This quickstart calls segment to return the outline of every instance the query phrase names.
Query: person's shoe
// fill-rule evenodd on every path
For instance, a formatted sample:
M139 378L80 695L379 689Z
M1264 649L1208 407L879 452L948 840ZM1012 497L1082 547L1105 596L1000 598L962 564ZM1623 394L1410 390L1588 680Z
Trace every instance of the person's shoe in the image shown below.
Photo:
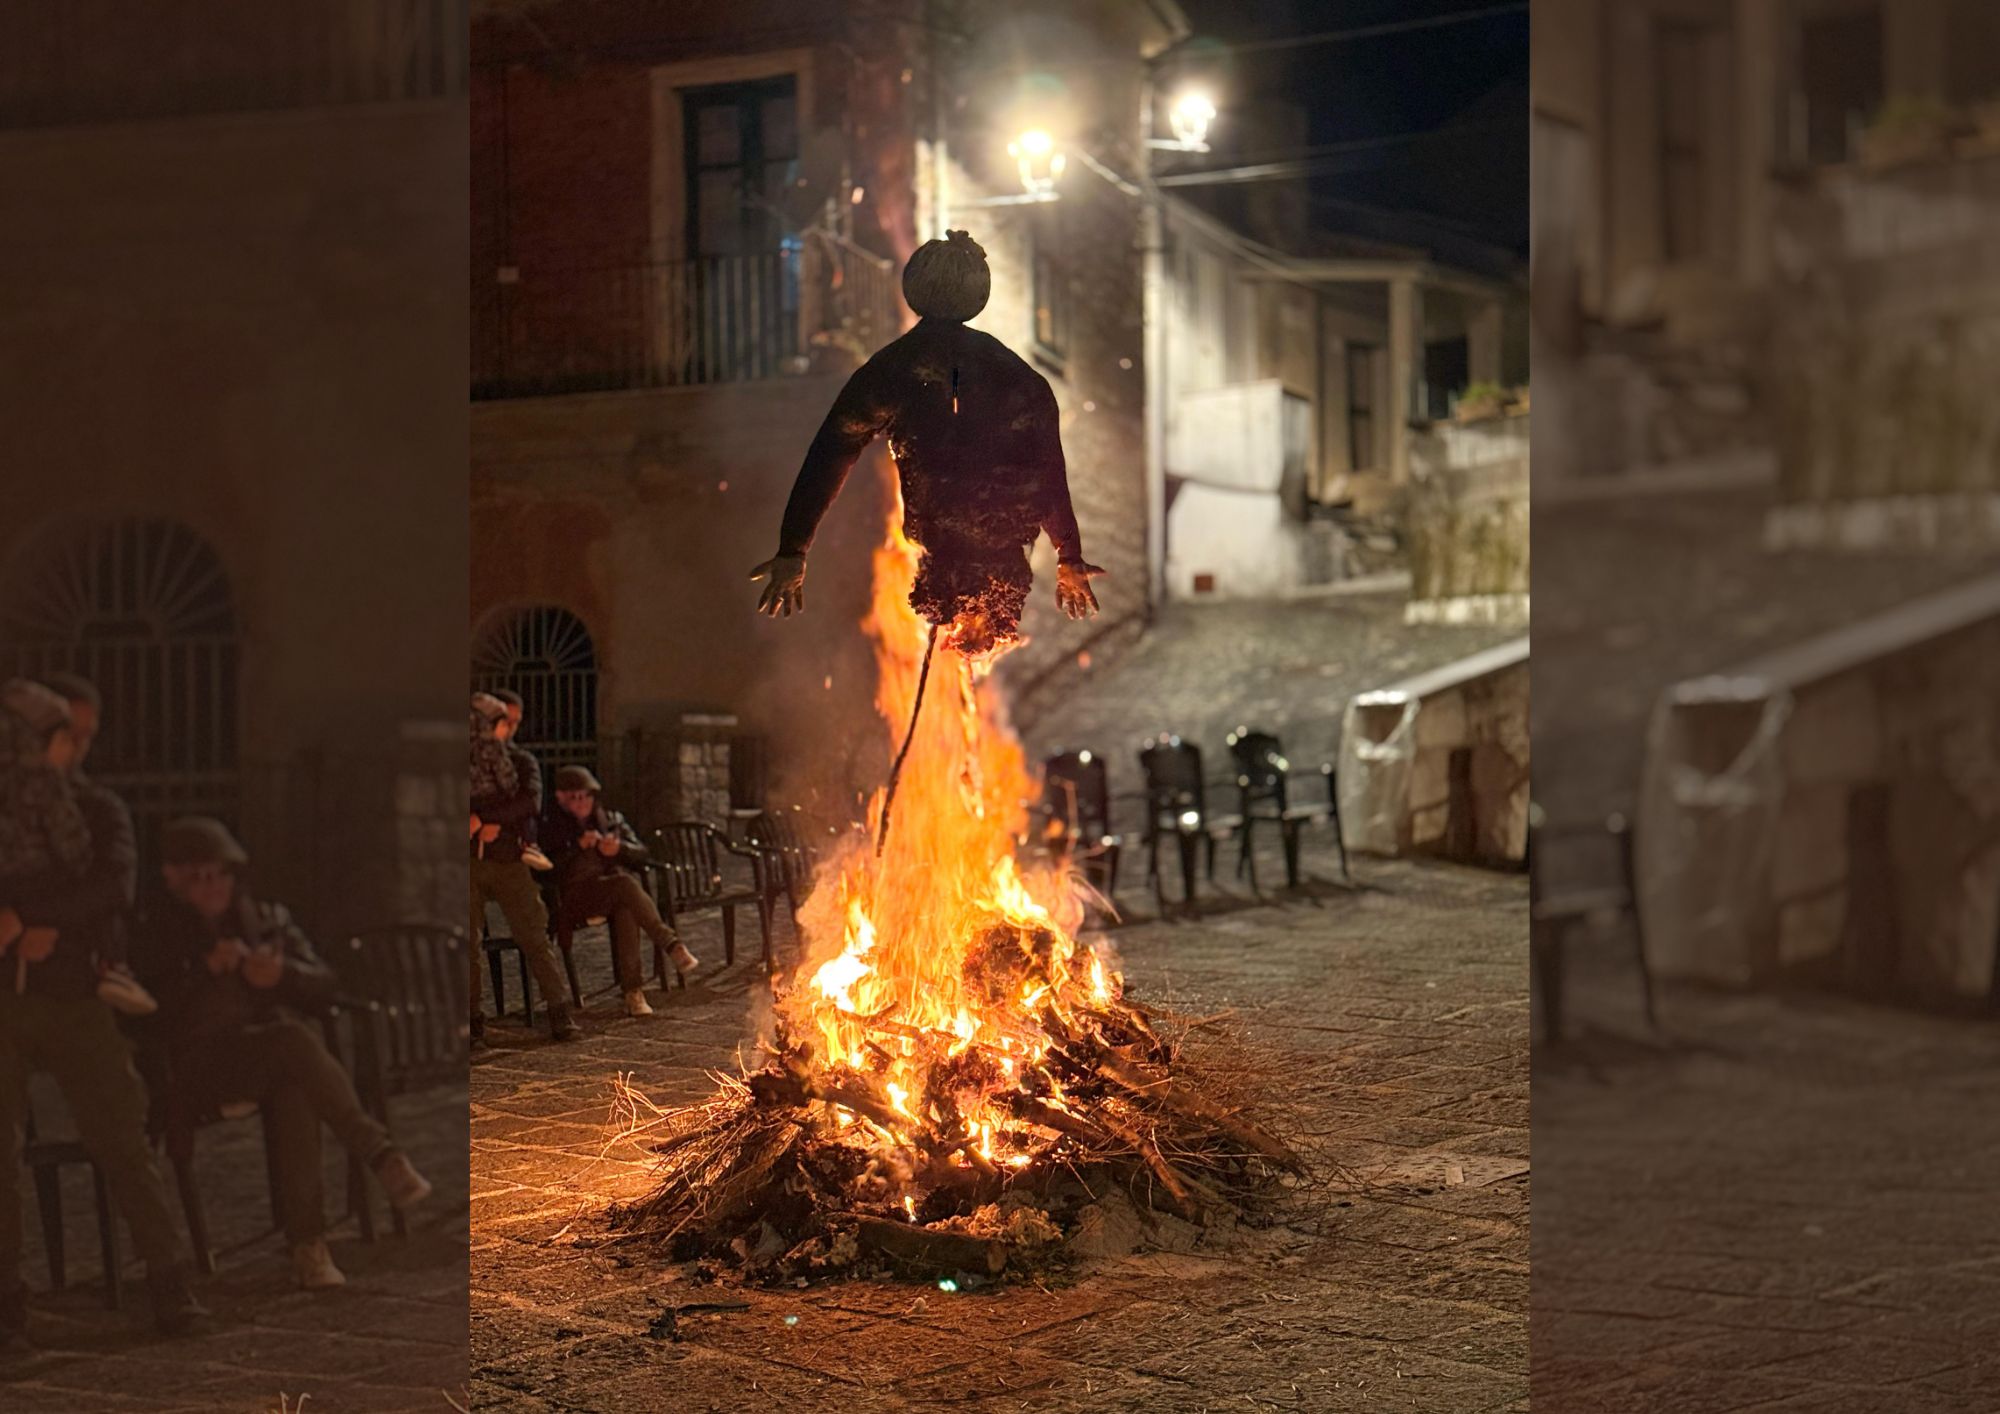
M195 1296L183 1272L176 1268L164 1272L148 1271L147 1284L156 1328L163 1334L174 1336L189 1334L211 1315Z
M96 995L104 1003L122 1014L134 1016L148 1016L158 1011L158 1003L149 991L140 984L126 967L114 966L103 971L96 988Z
M431 1195L433 1186L411 1163L401 1151L391 1149L375 1162L374 1171L391 1203L397 1210L406 1212L421 1203Z
M642 989L634 989L625 992L623 997L626 1014L631 1017L641 1017L653 1015L655 1011L648 1002Z
M684 976L693 971L700 965L698 960L686 947L683 943L676 941L670 951L669 955L679 973Z
M294 1273L301 1288L308 1290L321 1290L343 1287L347 1279L334 1262L324 1239L294 1245L291 1250Z
M582 1032L571 1019L567 1007L558 1003L550 1003L548 1007L548 1019L552 1038L560 1043L581 1038Z

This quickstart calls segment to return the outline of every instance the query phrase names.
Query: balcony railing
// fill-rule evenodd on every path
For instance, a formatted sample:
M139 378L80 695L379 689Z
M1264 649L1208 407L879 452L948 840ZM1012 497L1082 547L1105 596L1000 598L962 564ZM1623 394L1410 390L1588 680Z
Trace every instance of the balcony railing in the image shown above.
M837 240L816 236L767 254L571 269L503 268L491 285L475 293L472 396L493 399L749 381L807 373L818 350L841 350L862 358L897 333L899 308L893 264Z
M0 130L242 111L293 109L456 96L467 92L467 0L178 0L134 4L129 0L16 0L0 9Z

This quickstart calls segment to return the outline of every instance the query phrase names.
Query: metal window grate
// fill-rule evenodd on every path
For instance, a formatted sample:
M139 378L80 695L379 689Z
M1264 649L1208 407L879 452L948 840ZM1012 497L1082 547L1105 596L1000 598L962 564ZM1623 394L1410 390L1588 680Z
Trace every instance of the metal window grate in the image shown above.
M105 702L100 732L89 766L94 778L123 797L132 811L143 857L149 858L161 824L177 815L204 812L237 824L240 790L238 754L240 645L230 583L220 557L200 536L176 522L154 518L92 519L59 523L30 536L0 589L0 673L33 675L58 670L76 673L95 683Z
M544 605L509 611L498 617L478 637L473 660L475 690L511 689L522 697L524 704L521 744L536 755L546 772L570 763L596 768L598 755L597 724L598 665L592 636L583 621L565 608Z

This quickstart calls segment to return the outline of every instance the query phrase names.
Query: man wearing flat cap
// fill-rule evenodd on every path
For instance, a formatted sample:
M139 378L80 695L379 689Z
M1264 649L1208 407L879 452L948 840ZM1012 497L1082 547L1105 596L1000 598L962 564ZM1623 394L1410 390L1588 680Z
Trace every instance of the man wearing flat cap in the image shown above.
M653 1013L644 993L639 941L642 933L668 954L683 976L699 964L662 916L637 871L646 862L647 852L625 817L601 803L601 783L586 767L571 765L559 769L554 778L555 805L543 818L539 836L553 864L559 910L574 923L600 917L607 921L613 939L615 968L628 1015L643 1016Z
M173 821L162 834L162 893L141 932L146 969L162 1001L176 1086L197 1108L214 1111L254 1101L263 1110L275 1151L280 1214L298 1283L309 1290L345 1284L326 1247L320 1127L323 1122L374 1173L394 1207L406 1211L430 1195L431 1187L362 1105L348 1075L308 1018L326 1009L337 989L337 979L282 905L254 898L241 886L250 857L224 823L204 816Z
M116 797L86 781L79 770L95 730L97 692L81 679L54 676L34 694L15 687L11 698L41 712L28 718L50 744L59 730L63 748L47 758L65 774L58 784L83 815L85 846L80 869L59 869L30 889L18 878L0 894L0 1057L0 1355L29 1353L28 1316L19 1269L23 1240L20 1182L30 1075L46 1072L61 1091L79 1137L99 1170L144 1262L155 1323L164 1333L182 1334L207 1314L190 1289L184 1248L145 1129L147 1096L111 1006L135 1012L136 984L106 992L104 963L124 959L125 927L136 889L136 857L129 815Z

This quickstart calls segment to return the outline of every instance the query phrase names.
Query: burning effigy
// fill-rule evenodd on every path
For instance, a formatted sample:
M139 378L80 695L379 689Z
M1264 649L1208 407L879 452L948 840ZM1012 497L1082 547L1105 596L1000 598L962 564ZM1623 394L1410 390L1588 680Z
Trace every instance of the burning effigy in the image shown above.
M932 627L910 602L921 572L919 549L895 526L877 554L869 631L879 666L876 704L893 741L909 721L895 829L876 849L859 836L827 863L800 915L806 958L778 987L760 1069L723 1077L708 1102L664 1114L646 1128L657 1162L653 1191L611 1213L625 1234L665 1243L676 1257L716 1257L755 1278L792 1280L875 1264L934 1274L990 1272L1057 1247L1081 1202L1119 1184L1143 1207L1194 1220L1228 1209L1299 1163L1289 1147L1244 1114L1191 1085L1170 1027L1130 998L1112 961L1081 937L1087 891L1072 871L1023 853L1033 782L983 658L948 651L931 667ZM931 705L914 712L928 668ZM878 819L889 805L886 788L872 802Z

